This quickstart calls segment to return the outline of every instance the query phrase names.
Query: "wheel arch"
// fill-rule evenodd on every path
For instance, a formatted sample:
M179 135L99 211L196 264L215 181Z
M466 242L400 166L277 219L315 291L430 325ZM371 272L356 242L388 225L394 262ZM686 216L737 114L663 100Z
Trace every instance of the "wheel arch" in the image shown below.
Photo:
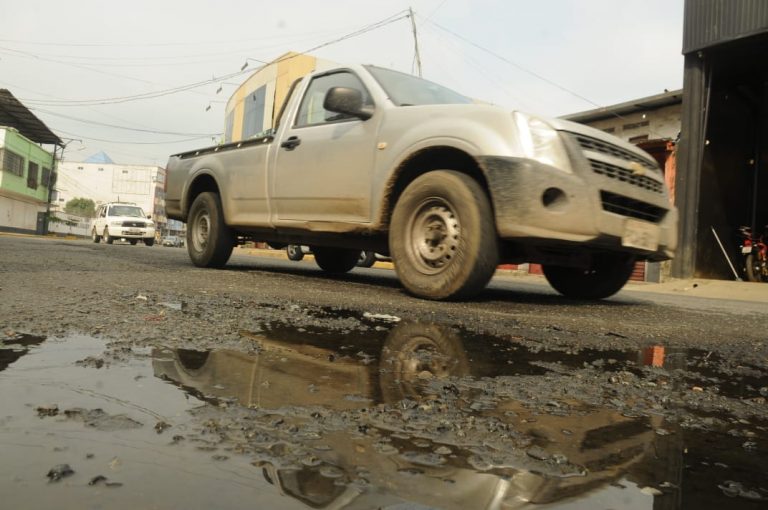
M191 205L200 194L206 192L213 192L221 195L220 187L216 179L207 169L197 174L192 180L184 196L184 200L182 204L182 212L184 221L187 221Z
M380 224L388 227L396 204L405 189L413 180L426 173L437 170L453 170L466 174L478 182L485 192L493 210L493 203L487 178L482 167L474 157L466 151L458 148L446 145L438 145L425 148L415 151L399 164L391 176L385 191L379 220Z

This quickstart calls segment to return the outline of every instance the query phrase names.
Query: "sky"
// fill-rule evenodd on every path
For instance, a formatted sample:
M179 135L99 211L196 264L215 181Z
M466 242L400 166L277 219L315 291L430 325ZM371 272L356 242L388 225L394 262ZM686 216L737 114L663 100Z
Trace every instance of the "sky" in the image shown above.
M164 166L171 154L212 145L222 138L225 103L237 86L262 64L288 51L306 52L333 62L373 64L416 74L413 30L406 11L413 9L423 76L466 95L510 109L556 117L682 88L683 67L682 46L683 0L645 0L639 3L614 0L386 0L299 0L280 2L225 0L134 0L130 2L35 0L0 0L3 19L0 35L0 88L7 88L67 143L63 159L78 162L103 150L117 163Z

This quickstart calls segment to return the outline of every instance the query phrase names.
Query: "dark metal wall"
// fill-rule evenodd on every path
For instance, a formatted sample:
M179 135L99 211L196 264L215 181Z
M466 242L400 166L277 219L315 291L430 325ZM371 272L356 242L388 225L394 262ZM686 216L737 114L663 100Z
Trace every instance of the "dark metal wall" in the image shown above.
M768 1L764 0L685 0L683 47L683 53L686 54L722 43L735 40L768 30Z

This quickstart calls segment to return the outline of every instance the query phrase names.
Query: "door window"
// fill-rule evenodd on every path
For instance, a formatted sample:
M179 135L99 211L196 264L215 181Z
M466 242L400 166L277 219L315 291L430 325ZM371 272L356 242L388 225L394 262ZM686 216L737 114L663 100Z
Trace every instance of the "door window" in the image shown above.
M330 88L337 87L345 87L360 90L363 94L363 101L365 105L373 105L370 95L359 78L352 73L347 71L319 76L313 79L307 90L300 106L295 126L299 127L326 123L355 118L348 115L328 111L323 108L324 97Z

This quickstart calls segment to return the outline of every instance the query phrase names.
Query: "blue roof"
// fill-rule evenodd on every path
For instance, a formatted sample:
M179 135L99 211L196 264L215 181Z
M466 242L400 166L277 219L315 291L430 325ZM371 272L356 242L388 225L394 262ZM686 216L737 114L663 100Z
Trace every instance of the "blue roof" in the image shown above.
M85 163L95 163L114 164L114 161L103 151L92 155L83 162Z

